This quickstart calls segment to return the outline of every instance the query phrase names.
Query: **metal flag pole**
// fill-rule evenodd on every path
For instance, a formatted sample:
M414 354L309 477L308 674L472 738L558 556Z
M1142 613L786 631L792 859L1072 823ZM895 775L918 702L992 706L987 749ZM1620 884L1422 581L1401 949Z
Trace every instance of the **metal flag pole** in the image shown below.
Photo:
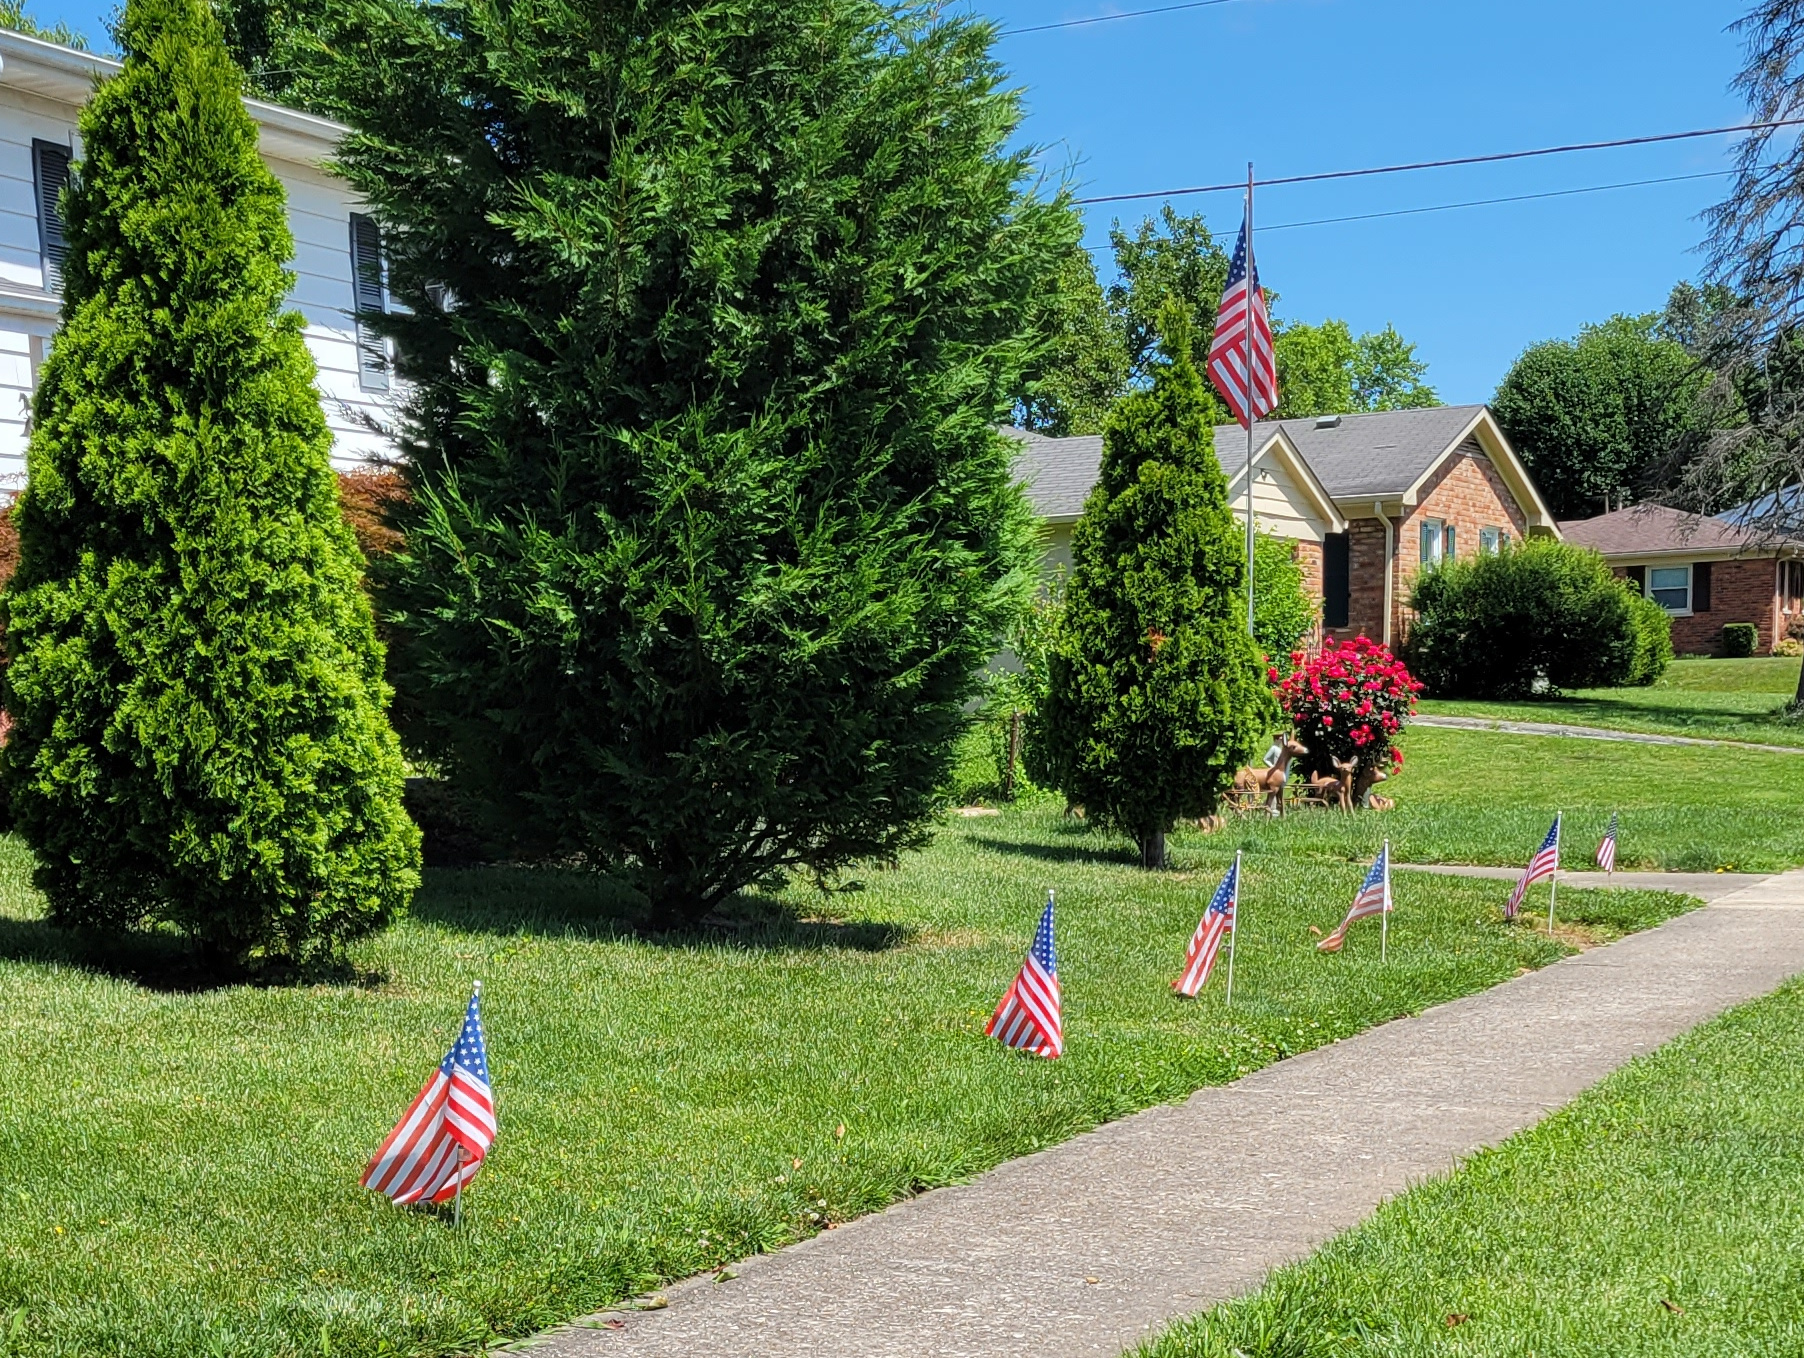
M456 1150L456 1168L457 1178L454 1190L454 1229L461 1229L461 1193L463 1182L462 1170L465 1157L465 1151L461 1143Z
M1244 364L1243 383L1246 436L1245 488L1246 506L1247 612L1249 634L1254 632L1255 612L1254 577L1255 537L1253 467L1254 451L1254 420L1253 315L1255 267L1253 244L1253 204L1254 182L1253 163L1249 160L1245 212L1245 299L1243 325Z
M1551 939L1554 933L1555 909L1560 862L1561 839L1563 828L1563 812L1556 812L1555 839L1554 847L1555 859L1550 879L1550 893L1548 919L1548 931Z
M1384 856L1385 871L1383 908L1381 912L1381 965L1387 961L1388 951L1388 919L1391 904L1390 893L1390 870L1388 854L1388 839L1384 839L1382 851Z
M1240 869L1241 863L1241 851L1237 849L1234 865L1235 896L1233 905L1234 913L1230 928L1230 951L1228 969L1226 995L1226 1006L1231 1008L1233 996L1234 967L1240 909L1239 891L1241 883Z

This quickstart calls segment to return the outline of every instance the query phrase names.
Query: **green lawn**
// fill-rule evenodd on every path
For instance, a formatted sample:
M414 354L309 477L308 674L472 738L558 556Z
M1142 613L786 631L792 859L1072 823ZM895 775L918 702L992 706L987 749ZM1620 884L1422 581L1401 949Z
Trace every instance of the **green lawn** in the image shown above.
M8 1355L154 1358L439 1355L518 1335L979 1171L1115 1117L1555 960L1564 945L1498 921L1498 884L1399 874L1388 965L1367 925L1339 958L1316 955L1309 927L1331 928L1361 877L1359 864L1262 850L1249 858L1235 1010L1225 1012L1219 983L1190 1003L1168 990L1190 930L1232 847L1223 837L1181 839L1176 873L1143 875L1115 840L1069 827L1046 808L952 822L932 849L831 903L811 894L745 904L729 926L687 940L645 941L614 928L608 894L594 879L517 869L430 873L414 917L359 952L360 981L338 986L170 990L87 965L67 940L38 922L23 849L0 840L0 1027L9 1055L9 1097L0 1108L0 1344ZM363 1162L447 1046L473 979L482 978L502 1136L467 1199L461 1235L440 1215L395 1209L356 1186ZM1057 886L1070 1055L1055 1064L1007 1054L980 1035L983 1019L1020 961L1047 885ZM1657 921L1685 904L1671 895L1563 892L1561 913L1600 939Z
M1785 707L1797 690L1800 659L1779 657L1752 657L1733 660L1701 659L1676 661L1658 684L1645 688L1579 690L1550 701L1496 703L1459 700L1429 700L1421 703L1422 713L1578 724L1625 730L1804 747L1804 721L1785 717Z
M1318 1358L1378 1354L1399 1358L1777 1358L1804 1353L1804 1157L1799 1154L1798 1109L1804 1105L1804 986L1795 984L1687 1035L1619 1072L1561 1113L1442 1178L1407 1193L1303 1263L1281 1271L1259 1292L1184 1323L1140 1352L1143 1358Z

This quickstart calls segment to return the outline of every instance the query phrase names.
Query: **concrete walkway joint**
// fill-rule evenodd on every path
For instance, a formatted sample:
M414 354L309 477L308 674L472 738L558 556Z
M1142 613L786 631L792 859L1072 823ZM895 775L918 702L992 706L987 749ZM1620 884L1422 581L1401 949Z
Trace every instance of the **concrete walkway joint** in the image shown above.
M743 1262L730 1284L698 1279L670 1289L668 1309L611 1314L607 1328L570 1328L551 1334L537 1351L558 1358L1028 1358L1116 1355L1180 1317L1256 1287L1272 1267L1304 1255L1365 1217L1388 1197L1535 1122L1632 1058L1804 971L1804 870L1749 884L1692 913L1491 989L1267 1067L1231 1085L1202 1089L1181 1105L1159 1106L986 1174L967 1186L936 1191L774 1254Z

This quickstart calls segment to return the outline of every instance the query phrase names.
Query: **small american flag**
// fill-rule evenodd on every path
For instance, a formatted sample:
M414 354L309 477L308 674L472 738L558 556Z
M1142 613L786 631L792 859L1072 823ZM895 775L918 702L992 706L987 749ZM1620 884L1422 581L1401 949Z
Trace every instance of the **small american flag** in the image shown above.
M371 1160L360 1182L399 1204L448 1201L475 1176L496 1134L497 1127L479 1011L480 983L471 997L458 1040Z
M1613 812L1604 837L1597 849L1596 861L1601 870L1608 874L1613 872L1617 847L1618 819L1617 813Z
M1367 874L1346 917L1336 929L1317 944L1318 951L1337 952L1342 948L1351 925L1358 920L1374 915L1388 915L1394 908L1389 871L1387 840Z
M1561 816L1557 813L1555 820L1524 874L1515 887L1505 907L1505 915L1508 920L1516 919L1530 886L1536 882L1552 877L1559 867L1559 845L1561 829Z
M1207 369L1213 383L1243 427L1275 409L1279 401L1272 331L1248 233L1248 222L1245 217L1231 262L1208 357ZM1247 329L1251 324L1251 373L1248 369Z
M1049 1059L1061 1057L1063 1051L1060 983L1058 979L1054 943L1054 895L1050 893L1031 947L1017 976L1003 996L984 1031L1010 1047L1029 1051Z
M1182 975L1172 984L1179 994L1188 997L1196 996L1209 977L1222 940L1235 926L1240 862L1238 854L1233 865L1218 887L1190 942Z

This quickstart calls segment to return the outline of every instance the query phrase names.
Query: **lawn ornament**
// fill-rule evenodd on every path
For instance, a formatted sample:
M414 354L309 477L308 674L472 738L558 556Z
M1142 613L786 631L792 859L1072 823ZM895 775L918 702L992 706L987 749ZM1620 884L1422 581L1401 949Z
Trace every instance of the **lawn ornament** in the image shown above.
M1334 772L1308 778L1301 788L1297 799L1300 804L1324 807L1334 807L1351 812L1353 805L1352 790L1357 761L1330 760Z
M1375 784L1388 780L1388 773L1374 765L1360 772L1353 786L1353 804L1362 807L1372 807L1371 793Z
M1244 768L1235 776L1230 797L1230 805L1241 811L1251 810L1263 801L1270 816L1282 816L1284 790L1291 761L1308 755L1308 749L1289 735L1275 739L1266 767Z

